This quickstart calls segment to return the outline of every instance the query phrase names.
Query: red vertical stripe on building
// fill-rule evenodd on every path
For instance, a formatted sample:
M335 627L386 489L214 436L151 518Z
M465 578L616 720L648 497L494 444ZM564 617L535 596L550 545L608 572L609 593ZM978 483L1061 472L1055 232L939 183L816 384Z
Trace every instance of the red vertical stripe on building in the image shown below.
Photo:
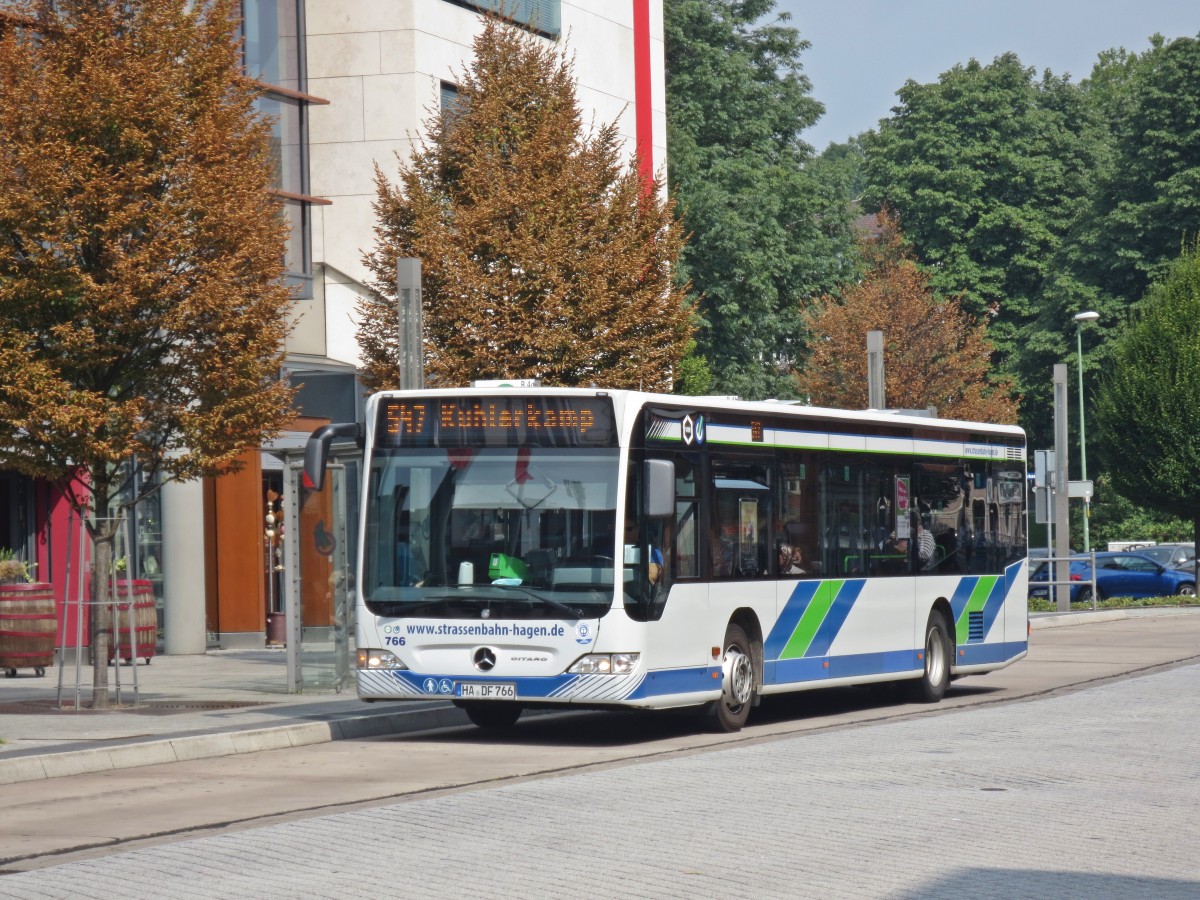
M636 147L639 159L639 171L646 189L652 189L654 179L652 93L650 38L650 0L633 0L633 25L635 80L635 109Z

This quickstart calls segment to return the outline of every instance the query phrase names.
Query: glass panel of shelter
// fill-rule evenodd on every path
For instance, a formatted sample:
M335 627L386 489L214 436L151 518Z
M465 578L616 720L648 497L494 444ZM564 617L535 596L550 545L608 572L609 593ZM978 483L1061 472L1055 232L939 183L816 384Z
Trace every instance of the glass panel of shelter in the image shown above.
M301 465L298 460L289 465L284 500L288 518L294 525L284 543L286 576L285 613L287 620L288 692L342 691L353 686L354 579L352 549L356 541L357 522L354 518L360 465L357 459L331 460L322 492L312 492L300 487Z

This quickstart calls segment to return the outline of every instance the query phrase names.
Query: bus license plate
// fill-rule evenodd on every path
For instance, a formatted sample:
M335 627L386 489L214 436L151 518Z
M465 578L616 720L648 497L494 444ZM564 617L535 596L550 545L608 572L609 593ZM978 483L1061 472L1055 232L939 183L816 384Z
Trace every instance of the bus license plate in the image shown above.
M503 700L516 700L515 683L486 683L468 682L458 684L458 697L468 699Z

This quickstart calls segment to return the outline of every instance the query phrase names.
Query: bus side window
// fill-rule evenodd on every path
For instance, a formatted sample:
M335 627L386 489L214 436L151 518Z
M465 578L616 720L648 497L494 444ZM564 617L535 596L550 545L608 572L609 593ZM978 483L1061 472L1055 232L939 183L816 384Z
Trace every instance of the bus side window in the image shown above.
M817 525L817 492L816 475L818 468L813 455L806 451L785 450L779 453L779 475L777 483L775 538L777 545L790 547L789 566L783 567L781 555L776 564L781 575L797 575L801 577L816 577L820 575L821 567L816 543Z
M713 462L714 514L712 541L712 571L714 577L758 578L771 576L767 546L772 491L769 465L719 458Z
M699 505L698 500L698 462L684 455L678 455L675 460L676 484L676 508L674 528L674 549L673 560L668 560L668 571L673 571L676 578L695 578L699 576L699 542L700 530L698 526Z

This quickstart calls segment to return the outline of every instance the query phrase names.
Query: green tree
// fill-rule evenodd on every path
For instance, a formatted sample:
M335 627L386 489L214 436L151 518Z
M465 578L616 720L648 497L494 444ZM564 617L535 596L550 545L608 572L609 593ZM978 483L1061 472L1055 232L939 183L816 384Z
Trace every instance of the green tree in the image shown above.
M800 135L822 115L824 107L810 96L811 84L801 70L800 54L810 46L788 22L786 13L771 19L775 0L667 0L664 5L670 189L680 206L688 239L678 273L693 285L700 322L697 353L708 361L716 391L754 398L795 395L791 371L803 346L802 301L832 291L852 268L853 247L848 211L836 186L817 179L806 167L814 153Z
M1194 538L1200 543L1200 443L1194 438L1200 431L1200 242L1192 242L1161 280L1151 285L1133 322L1112 337L1111 364L1100 383L1094 403L1098 432L1093 445L1116 491L1133 503L1192 521Z
M809 167L814 176L819 181L835 190L847 204L858 204L867 188L865 170L865 152L863 146L863 135L850 138L845 143L831 143L812 163Z
M918 258L930 274L930 286L942 296L960 297L964 310L976 317L987 316L1000 367L1013 377L1035 411L1047 407L1045 355L1061 359L1067 351L1070 319L1054 328L1036 326L1046 280L1052 274L1054 258L1087 199L1093 173L1104 163L1104 133L1077 86L1046 71L1040 81L1010 52L985 65L973 60L942 74L936 84L906 83L899 92L900 104L894 115L865 139L868 204L894 207Z
M1171 515L1164 515L1160 512L1130 501L1113 490L1110 476L1102 475L1094 479L1096 491L1091 507L1092 513L1089 530L1090 543L1094 549L1104 548L1110 541L1152 541L1158 543L1187 541L1191 536L1192 522L1190 516L1186 519ZM1071 547L1083 547L1082 520L1072 515L1071 528Z
M237 2L216 0L200 4L176 0L12 0L0 38L0 373L0 465L37 477L71 483L76 509L87 518L95 544L93 597L107 599L114 527L100 516L135 503L163 479L189 479L229 471L241 453L284 425L292 393L279 379L290 298L282 280L286 225L270 195L269 125L253 114L254 89L240 77ZM93 616L94 706L107 706L107 635Z
M1139 56L1110 51L1093 73L1092 99L1097 112L1105 118L1112 136L1114 159L1096 185L1092 202L1082 216L1069 261L1080 282L1099 288L1099 304L1106 307L1106 298L1115 299L1114 314L1144 296L1149 284L1173 267L1182 240L1200 232L1200 105L1200 38L1182 37L1169 42L1157 34L1151 40L1152 48Z
M1200 113L1194 101L1200 93L1200 40L1184 38L1169 42L1155 35L1148 50L1140 55L1122 50L1105 51L1080 90L1094 120L1103 124L1104 153L1099 154L1087 200L1080 208L1067 238L1060 245L1041 291L1036 319L1023 331L1019 361L1030 402L1026 424L1049 446L1050 397L1046 372L1074 350L1073 314L1087 309L1101 313L1100 320L1083 331L1085 380L1092 385L1096 375L1110 368L1109 337L1125 325L1153 279L1160 277L1178 256L1181 242L1200 231Z
M648 191L632 165L623 167L616 124L605 125L589 136L582 132L571 63L554 45L495 18L489 18L474 44L474 59L460 79L457 106L429 122L429 140L401 170L395 187L376 166L376 245L366 260L374 275L374 295L361 302L359 342L365 360L364 381L372 390L396 386L398 350L394 271L396 257L416 257L422 260L426 372L432 382L453 385L479 378L537 378L554 385L603 384L607 386L669 390L677 379L692 331L683 288L672 283L672 269L682 242L681 228L657 188Z

